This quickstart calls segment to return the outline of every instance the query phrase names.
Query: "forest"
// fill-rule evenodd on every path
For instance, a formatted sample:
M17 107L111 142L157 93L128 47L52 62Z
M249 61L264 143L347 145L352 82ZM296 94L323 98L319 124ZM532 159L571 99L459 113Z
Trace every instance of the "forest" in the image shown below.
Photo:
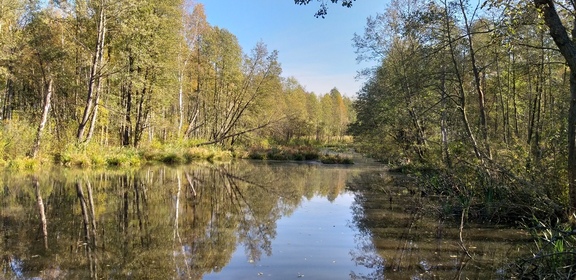
M359 59L380 61L379 67L366 71L367 79L354 104L358 119L349 127L359 149L402 167L398 169L417 175L423 195L440 195L446 205L462 224L466 221L513 225L534 230L540 249L533 259L522 264L533 277L573 278L574 228L576 201L576 152L575 147L576 105L575 22L576 6L573 1L448 1L393 0L385 11L369 18L364 32L353 36ZM326 10L321 9L317 15L325 15Z
M359 73L368 79L354 100L342 95L336 87L327 93L311 93L294 78L283 76L277 53L261 42L248 51L242 49L233 33L208 23L202 4L175 0L144 0L44 1L0 0L0 167L27 167L53 162L68 163L76 161L76 165L113 165L134 154L152 155L156 152L194 151L201 146L234 151L241 147L269 147L274 144L315 145L354 139L354 149L417 177L420 196L437 198L443 207L441 215L453 215L462 227L465 221L530 228L540 240L539 253L519 267L543 278L564 275L567 280L574 277L576 230L576 135L576 4L572 1L536 0L532 1L392 0L385 10L367 19L365 30L352 37L359 60L378 61L378 66ZM329 1L295 0L295 4L320 4L316 17L329 17ZM331 1L353 9L354 0Z
M354 106L358 115L350 129L364 150L374 153L390 162L439 167L448 171L441 179L463 187L456 192L476 192L519 199L508 207L530 208L535 216L559 214L564 209L573 209L575 204L569 197L570 190L568 160L573 122L568 120L571 105L570 84L573 79L570 68L549 32L540 10L530 3L455 1L393 1L386 11L368 19L365 33L355 35L354 40L360 59L378 59L382 64L367 74L369 79L360 92ZM558 5L558 13L569 27L573 25L571 5ZM548 205L535 211L533 205ZM523 193L532 197L519 197ZM531 192L520 191L527 187Z
M257 43L251 50L243 50L234 34L208 23L202 4L177 0L164 1L156 0L40 1L0 0L0 167L33 168L54 161L68 163L76 161L76 165L98 165L120 161L103 155L120 153L129 156L143 151L181 151L190 147L207 146L218 149L300 143L325 143L342 139L349 122L355 118L350 98L342 95L335 87L328 93L310 93L294 78L281 76L282 70L276 50L269 50L264 42Z

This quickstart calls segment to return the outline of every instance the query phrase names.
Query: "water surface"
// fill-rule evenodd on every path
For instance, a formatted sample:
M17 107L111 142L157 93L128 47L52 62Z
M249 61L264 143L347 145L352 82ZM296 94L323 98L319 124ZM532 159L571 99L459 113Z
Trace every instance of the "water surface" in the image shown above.
M404 187L392 184L388 173L380 165L358 164L351 167L269 162L239 162L231 164L199 164L177 167L157 166L125 171L86 171L59 169L32 175L3 174L0 190L0 251L1 261L0 279L298 279L424 279L438 277L498 277L507 260L519 252L527 241L526 234L516 229L495 229L476 225L467 227L464 237L472 260L462 254L456 227L425 211L421 198L415 196ZM359 190L362 184L382 184L381 190L377 192Z

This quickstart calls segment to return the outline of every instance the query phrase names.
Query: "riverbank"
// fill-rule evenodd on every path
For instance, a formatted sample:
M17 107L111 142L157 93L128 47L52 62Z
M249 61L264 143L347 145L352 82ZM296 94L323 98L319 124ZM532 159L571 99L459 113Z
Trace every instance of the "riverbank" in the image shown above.
M187 164L197 161L225 162L237 159L272 160L301 161L316 161L326 164L354 164L353 159L347 154L329 148L310 146L285 146L279 145L267 148L255 147L235 147L228 149L215 145L200 146L184 145L159 145L139 148L127 147L112 147L93 145L70 145L62 151L45 154L35 158L23 156L5 160L0 159L0 168L11 170L37 170L55 165L73 168L103 168L136 167L148 164L167 164L174 165Z
M407 192L427 201L435 201L436 206L426 211L436 214L437 219L459 224L462 232L460 236L466 236L466 229L472 224L478 224L522 229L530 234L532 241L531 254L522 255L510 260L507 275L522 279L573 279L576 274L576 214L566 215L566 201L554 195L563 193L558 189L563 187L552 183L536 184L514 176L487 163L483 166L461 164L448 169L422 164L411 164L392 167L390 171L399 178L397 183L405 186Z

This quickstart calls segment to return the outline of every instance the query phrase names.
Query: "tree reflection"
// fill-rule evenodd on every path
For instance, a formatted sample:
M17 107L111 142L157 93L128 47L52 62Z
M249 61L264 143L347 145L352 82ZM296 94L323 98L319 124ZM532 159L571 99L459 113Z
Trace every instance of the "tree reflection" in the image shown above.
M163 279L174 278L201 279L205 274L220 271L230 260L238 245L244 248L247 260L255 262L272 253L272 242L277 234L276 222L283 216L292 214L304 199L320 193L333 200L345 187L346 176L340 168L319 173L316 166L257 163L234 164L185 166L177 168L158 166L135 170L96 172L64 170L32 177L5 175L0 191L1 210L0 215L0 249L1 263L0 278L26 278L117 279Z
M81 179L77 179L75 184L79 203L81 208L83 227L83 242L81 247L84 248L84 253L89 262L90 276L91 279L98 279L98 274L96 250L97 250L96 231L96 223L93 197L91 184L88 180L86 185L88 197L84 195L82 180Z
M34 187L38 208L42 230L44 243L44 247L47 251L48 249L48 237L47 222L44 203L41 194L40 189L40 185L37 177L33 175L32 180Z
M460 246L458 224L453 224L448 220L438 219L437 204L433 199L421 197L419 193L411 191L412 186L408 184L394 184L401 181L390 176L405 176L386 173L366 172L358 176L349 184L350 188L358 191L353 208L354 224L359 230L356 249L351 252L352 258L358 265L376 269L370 275L351 274L352 279L404 279L408 277L412 279L481 279L502 278L501 272L508 260L523 253L529 237L518 229L494 228L478 225L470 225L465 230L470 256Z

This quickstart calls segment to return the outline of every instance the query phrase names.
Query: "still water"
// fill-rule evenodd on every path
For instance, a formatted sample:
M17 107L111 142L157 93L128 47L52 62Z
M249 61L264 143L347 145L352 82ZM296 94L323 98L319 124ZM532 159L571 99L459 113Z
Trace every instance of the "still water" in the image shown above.
M59 169L37 174L19 175L3 174L0 183L0 279L349 279L422 279L468 277L501 278L509 260L525 252L528 237L522 230L493 228L470 224L461 235L457 226L440 219L426 207L420 198L403 186L392 183L392 176L382 166L362 163L350 167L307 164L242 161L230 164L200 164L177 167L156 166L126 171L86 171Z

